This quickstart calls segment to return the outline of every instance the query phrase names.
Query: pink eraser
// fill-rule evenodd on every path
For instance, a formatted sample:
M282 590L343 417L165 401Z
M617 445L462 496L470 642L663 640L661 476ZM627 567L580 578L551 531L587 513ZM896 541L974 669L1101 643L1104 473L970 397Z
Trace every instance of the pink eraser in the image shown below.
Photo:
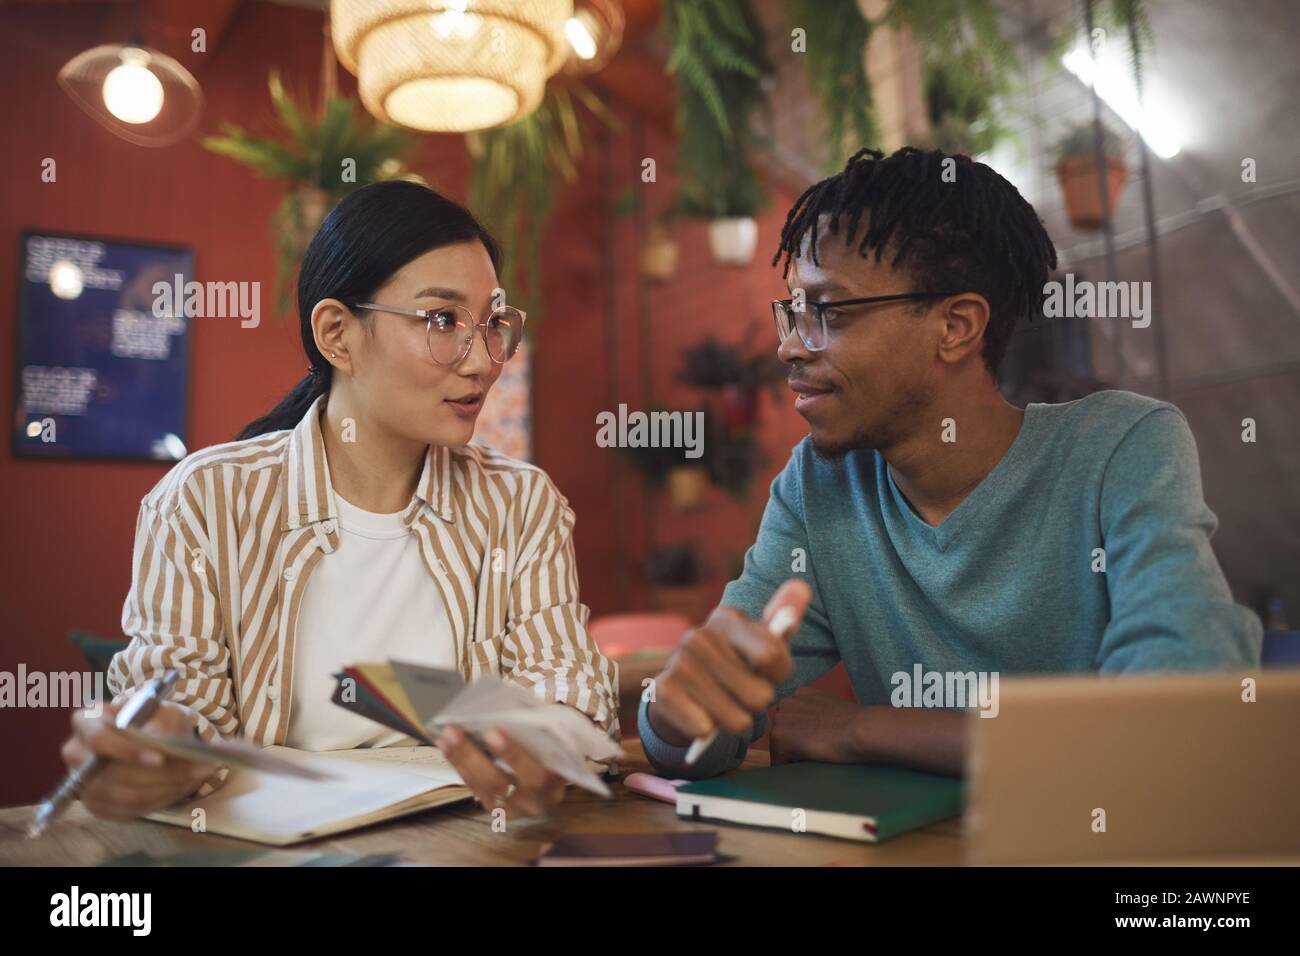
M670 780L646 773L635 772L624 778L623 783L626 788L632 791L648 797L672 804L676 804L676 787L688 781L682 779Z

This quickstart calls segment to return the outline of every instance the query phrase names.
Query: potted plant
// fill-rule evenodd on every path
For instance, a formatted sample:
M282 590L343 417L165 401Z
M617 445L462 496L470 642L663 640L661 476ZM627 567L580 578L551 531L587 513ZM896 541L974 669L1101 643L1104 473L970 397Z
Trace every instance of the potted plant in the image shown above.
M620 451L633 467L641 473L649 489L666 491L671 506L678 510L687 510L702 503L709 479L710 443L706 437L701 458L686 458L682 448L664 446L620 447ZM650 413L666 411L661 407L655 407ZM685 410L682 415L693 415L695 411ZM706 416L706 436L708 426Z
M682 364L676 377L682 383L705 390L719 391L722 427L729 433L747 432L757 424L759 408L758 391L763 385L772 389L775 398L778 394L778 385L786 379L786 371L773 350L749 347L758 334L760 326L754 323L747 332L744 346L729 344L711 336L682 352Z
M675 218L676 212L670 205L654 217L641 247L638 261L639 269L643 277L655 283L668 282L676 273L679 257L679 249L669 230L670 223ZM615 215L628 217L637 211L641 204L640 194L635 187L627 187L615 203Z
M749 328L743 345L729 344L711 336L682 352L682 364L676 377L682 383L718 394L718 414L710 417L707 445L708 478L719 487L743 499L762 461L761 449L756 439L759 414L759 390L766 385L777 397L780 383L786 379L786 370L773 350L751 346L762 326L756 323Z
M1075 229L1096 230L1112 217L1127 176L1121 139L1103 125L1102 130L1102 150L1106 168L1108 209L1102 209L1100 175L1097 163L1093 122L1073 126L1056 145L1057 162L1055 169L1063 196L1068 220Z
M929 144L947 153L976 156L989 152L1002 140L1012 136L1010 129L999 120L996 99L1003 91L998 77L986 79L979 73L980 58L970 55L965 63L958 61L930 64L925 69L925 96L930 127Z
M810 92L817 98L825 125L825 156L821 167L827 175L837 172L851 154L864 146L876 146L882 139L873 109L864 59L873 28L858 0L788 0L785 4L787 27L806 31L807 48L817 52L799 56Z
M915 42L921 58L923 92L929 131L925 144L951 154L976 155L990 151L999 141L1012 135L1010 129L999 119L1008 112L1007 94L1011 92L1019 58L1013 45L1003 36L995 5L988 0L951 0L942 4L929 0L892 0L874 22L908 32Z
M232 123L222 123L222 135L203 139L203 147L242 163L264 177L284 179L289 187L272 220L272 234L278 253L277 276L277 306L282 313L292 306L292 281L302 254L328 209L348 192L367 183L396 178L423 180L406 170L400 158L412 141L404 131L373 120L359 108L355 98L326 93L319 115L314 116L286 91L276 71L270 73L268 82L271 100L283 130L276 135L255 135Z
M755 124L755 115L766 103L765 82L775 72L765 50L762 28L749 0L668 0L665 17L672 44L666 70L678 79L679 175L681 180L674 207L678 214L708 221L710 252L718 265L741 266L751 262L757 243L756 215L767 199L751 160L754 149L767 143Z
M645 570L647 579L652 588L652 600L655 610L680 614L691 620L700 620L703 615L707 589L704 585L706 571L695 542L680 542L655 548L646 559Z
M643 276L654 282L661 283L669 281L676 273L679 259L679 248L668 229L665 218L658 216L651 226L639 256L639 267Z
M675 510L683 511L698 507L704 503L710 477L708 465L694 461L690 463L681 462L673 465L666 474L665 487L670 504Z

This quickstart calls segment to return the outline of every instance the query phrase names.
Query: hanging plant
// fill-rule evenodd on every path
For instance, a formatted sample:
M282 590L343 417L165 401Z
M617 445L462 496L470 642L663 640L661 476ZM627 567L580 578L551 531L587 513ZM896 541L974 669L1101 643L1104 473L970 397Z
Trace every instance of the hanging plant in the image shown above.
M677 80L677 119L679 135L677 171L681 181L673 204L676 213L697 219L730 220L752 217L765 206L768 200L753 165L753 151L768 144L756 125L756 115L767 103L763 82L775 73L765 49L763 32L749 0L667 0L664 19L671 38L671 49L666 68Z
M864 69L865 52L873 26L863 15L856 0L788 0L787 9L788 26L805 30L807 49L801 58L811 91L818 98L826 124L828 147L823 170L829 174L841 168L848 156L863 146L877 146L880 139Z
M923 66L924 91L931 130L929 145L947 152L974 155L987 152L1012 134L1010 128L999 121L1020 62L1011 44L1004 38L996 5L990 0L895 0L877 23L909 30L920 48Z
M582 105L596 120L617 131L621 126L617 118L584 83L575 81L551 85L537 110L517 122L489 130L467 134L466 141L471 161L469 208L502 240L508 253L501 280L513 303L528 312L532 324L540 314L541 291L540 246L543 228L553 209L556 182L574 183L578 176L577 164L583 153L582 133L577 106Z
M751 325L740 345L729 344L711 336L682 352L682 363L676 377L679 382L718 394L716 413L707 415L709 437L707 461L709 477L714 484L741 500L747 495L751 481L763 463L763 455L757 440L760 388L770 388L775 400L779 400L780 386L787 378L787 370L772 350L752 346L762 326L756 323Z
M1154 47L1154 36L1144 0L1096 0L1093 20L1094 36L1088 36L1085 14L1076 6L1071 7L1072 14L1054 32L1047 59L1056 69L1063 69L1062 57L1082 42L1095 52L1111 40L1112 35L1120 36L1127 45L1130 68L1136 79L1141 77L1144 56Z
M1056 145L1056 173L1062 193L1068 220L1074 228L1084 230L1099 230L1108 219L1112 218L1127 177L1127 169L1123 160L1124 140L1106 126L1102 125L1101 146L1107 184L1108 208L1104 209L1101 200L1101 173L1097 161L1093 122L1072 126Z
M730 386L756 391L763 386L771 387L775 399L780 397L780 386L787 378L787 369L770 348L752 347L762 327L755 322L746 332L743 346L726 343L714 336L707 337L695 345L681 351L681 366L676 376L677 381L704 390L720 390Z
M319 114L313 117L285 88L277 71L271 71L268 82L271 101L281 128L277 134L256 135L233 123L222 123L220 136L206 137L201 143L206 149L239 162L263 177L284 180L290 188L273 215L271 233L277 253L277 308L282 314L293 309L293 281L304 250L326 212L350 190L369 183L391 179L425 180L407 170L401 158L412 142L404 131L371 119L351 96L326 95Z
M926 65L924 73L925 96L930 127L929 145L950 154L980 155L991 151L997 144L1013 135L1011 128L1001 122L995 99L1002 91L998 83L970 82L970 68L960 62L945 62Z
M675 216L675 211L670 204L652 218L647 235L642 239L638 262L641 275L653 282L660 283L669 281L676 273L679 257L679 248L670 231L670 225ZM621 217L630 217L642 210L642 192L630 186L623 190L614 204L614 215Z

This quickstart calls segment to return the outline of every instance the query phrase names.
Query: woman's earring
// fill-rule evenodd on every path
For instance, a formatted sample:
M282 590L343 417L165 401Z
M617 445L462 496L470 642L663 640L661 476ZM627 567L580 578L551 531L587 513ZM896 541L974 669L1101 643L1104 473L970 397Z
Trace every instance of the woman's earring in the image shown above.
M336 354L335 352L331 352L330 355L331 358L336 358Z

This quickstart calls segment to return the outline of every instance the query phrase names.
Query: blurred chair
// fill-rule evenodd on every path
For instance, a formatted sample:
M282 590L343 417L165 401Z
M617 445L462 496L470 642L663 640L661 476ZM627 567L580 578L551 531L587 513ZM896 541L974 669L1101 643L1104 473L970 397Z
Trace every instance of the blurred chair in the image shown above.
M1300 630L1271 630L1264 633L1261 656L1262 665L1272 667L1300 666Z
M588 630L603 654L617 660L637 652L654 649L669 649L674 648L685 632L693 626L691 621L682 615L663 613L629 613L602 616L591 621Z
M106 674L111 660L114 655L128 646L130 641L100 637L89 632L70 628L67 633L69 639L80 652L93 672Z
M619 717L623 737L637 737L636 715L639 707L643 680L657 675L685 632L693 626L691 621L682 615L662 613L627 613L599 617L589 622L588 631L603 654L619 663Z

